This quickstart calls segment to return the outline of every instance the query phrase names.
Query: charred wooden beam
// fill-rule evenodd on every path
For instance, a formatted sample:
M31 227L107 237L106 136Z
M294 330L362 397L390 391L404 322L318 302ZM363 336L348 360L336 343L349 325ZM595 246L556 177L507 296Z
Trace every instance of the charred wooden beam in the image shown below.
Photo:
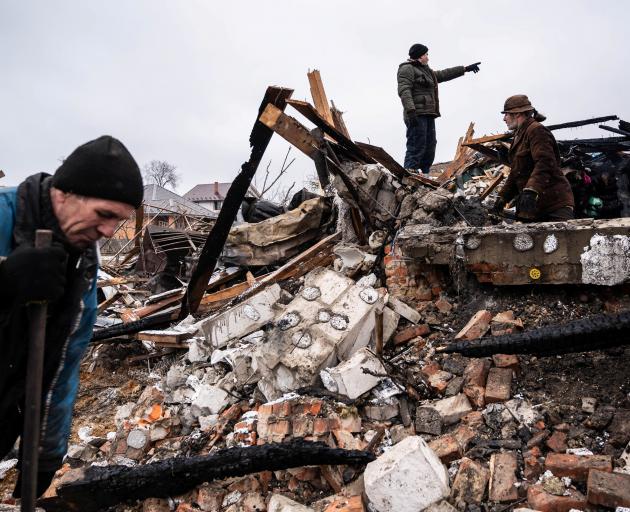
M259 472L280 470L309 465L364 465L375 459L374 455L369 452L331 448L320 442L315 443L298 440L287 443L233 448L219 451L212 455L174 458L154 463L132 467L121 466L91 467L79 470L83 478L58 486L57 494L70 511L94 512L125 501L159 497L165 498L182 494L205 482Z
M203 247L182 302L180 313L180 318L184 318L190 313L196 312L219 257L222 251L230 230L260 162L274 132L258 120L268 104L272 104L277 108L281 110L285 109L286 101L293 93L292 89L269 87L262 101L250 137L251 154L249 160L243 164L239 173L233 181L227 193L215 224L209 234Z
M123 323L100 329L94 331L91 342L95 342L105 340L111 338L116 338L127 335L134 334L142 330L165 327L178 317L179 308L177 306L175 310L172 308L164 312L152 316L128 323Z
M481 144L472 144L468 143L467 146L476 151L491 159L496 161L501 162L501 158L498 151L495 150Z
M578 127L590 125L604 122L614 120L619 120L618 116L614 115L606 116L583 120L545 126L550 130L556 130L560 129Z
M459 353L467 357L485 357L495 354L530 354L540 356L549 356L561 354L597 350L630 344L630 312L626 311L615 315L601 314L576 320L560 325L550 325L534 330L506 335L489 337L473 342L458 342L436 349L442 353Z
M599 128L610 132L622 135L626 137L630 137L630 131L627 131L604 125L599 125Z
M624 151L630 149L630 138L626 137L610 137L606 138L577 139L571 140L561 140L557 141L559 146L563 148L574 146L578 146L582 151L589 152L612 151Z

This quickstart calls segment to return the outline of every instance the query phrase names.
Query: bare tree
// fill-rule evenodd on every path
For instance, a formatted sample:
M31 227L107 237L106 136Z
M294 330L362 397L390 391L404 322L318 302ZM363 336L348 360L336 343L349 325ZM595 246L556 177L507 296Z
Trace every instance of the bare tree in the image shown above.
M153 160L145 165L143 169L145 178L147 182L156 184L162 187L170 186L174 191L181 180L178 172L176 172L177 167L165 161Z

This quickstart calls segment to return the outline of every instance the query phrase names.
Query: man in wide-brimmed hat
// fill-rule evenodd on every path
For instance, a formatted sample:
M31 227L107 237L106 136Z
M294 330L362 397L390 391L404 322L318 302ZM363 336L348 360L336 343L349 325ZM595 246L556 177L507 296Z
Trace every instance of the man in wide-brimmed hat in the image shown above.
M560 156L557 144L551 132L539 122L546 119L537 112L526 95L513 95L506 100L503 108L504 120L510 130L514 130L514 140L509 151L509 163L511 171L495 205L495 211L502 211L505 205L517 197L516 212L519 218L529 221L565 221L573 218L574 198L570 185L560 169Z

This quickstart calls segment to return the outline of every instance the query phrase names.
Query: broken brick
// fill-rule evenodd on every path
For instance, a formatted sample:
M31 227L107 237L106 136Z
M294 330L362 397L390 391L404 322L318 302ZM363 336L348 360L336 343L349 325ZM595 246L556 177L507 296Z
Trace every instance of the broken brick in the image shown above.
M536 445L530 450L524 453L523 454L523 464L524 462L523 475L527 481L535 481L543 472L543 465L541 461L541 451Z
M567 447L566 441L567 439L567 433L560 431L555 431L546 441L547 447L553 451L558 453L562 453L566 451Z
M443 371L437 363L433 361L422 368L421 372L428 382L431 388L440 394L444 394L450 380L453 377L451 373Z
M609 473L595 470L591 470L588 476L587 485L587 498L589 503L612 508L619 507L630 507L630 475L619 473Z
M440 459L443 463L447 464L462 457L462 451L459 443L455 437L450 434L446 434L430 441L428 445Z
M198 488L196 499L197 504L202 511L211 512L220 512L222 505L226 493L225 489L205 485Z
M486 403L502 402L508 400L511 395L512 370L507 368L496 368L496 367L489 370L486 383L485 396Z
M512 369L515 373L519 373L520 367L519 360L517 355L509 354L493 354L492 359L495 366L501 368L508 368Z
M603 455L578 456L570 454L558 453L551 453L547 455L545 462L545 469L551 471L555 476L562 477L569 477L573 480L578 481L586 481L590 470L596 470L606 472L612 472L612 457Z
M541 512L568 512L572 509L585 510L587 507L586 497L578 491L573 489L567 489L568 495L559 496L547 493L541 485L536 484L529 487L527 493L527 500L530 507Z
M451 498L456 506L461 509L465 508L465 504L480 504L483 499L489 478L489 471L480 464L468 458L463 458L461 462L451 490Z
M434 303L439 312L446 314L450 312L453 308L453 307L446 299L442 298L440 298Z
M393 339L394 344L397 345L404 343L412 339L417 337L424 336L430 333L430 327L426 324L420 324L407 327L396 334Z
M429 407L420 407L416 409L416 415L415 428L416 432L420 433L436 435L440 435L442 428L442 419L440 414L436 409Z
M485 400L484 396L487 376L490 368L490 361L487 359L472 359L467 366L464 372L464 384L463 391L473 405L477 408L483 408L485 404Z
M491 454L490 464L489 500L497 502L506 502L518 499L518 491L515 485L516 483L517 458L515 452L500 452Z
M461 339L470 340L478 338L484 335L488 330L492 315L488 310L480 310L474 315L455 337L455 339Z

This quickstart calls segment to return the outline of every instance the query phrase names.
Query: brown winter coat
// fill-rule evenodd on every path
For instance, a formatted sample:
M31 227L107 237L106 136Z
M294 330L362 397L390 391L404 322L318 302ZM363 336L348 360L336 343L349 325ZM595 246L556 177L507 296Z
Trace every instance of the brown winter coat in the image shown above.
M429 66L416 61L410 60L399 65L397 76L398 86L398 94L401 99L404 111L404 117L407 118L412 112L416 115L431 115L435 117L440 117L439 106L438 83L450 80L464 75L465 71L464 66L459 66L436 71L432 70Z
M534 190L538 195L536 218L563 207L574 206L573 194L569 183L560 170L560 157L558 147L554 137L548 129L532 118L528 118L518 129L509 152L509 159L511 171L507 180L500 194L505 201L509 202L526 188Z

